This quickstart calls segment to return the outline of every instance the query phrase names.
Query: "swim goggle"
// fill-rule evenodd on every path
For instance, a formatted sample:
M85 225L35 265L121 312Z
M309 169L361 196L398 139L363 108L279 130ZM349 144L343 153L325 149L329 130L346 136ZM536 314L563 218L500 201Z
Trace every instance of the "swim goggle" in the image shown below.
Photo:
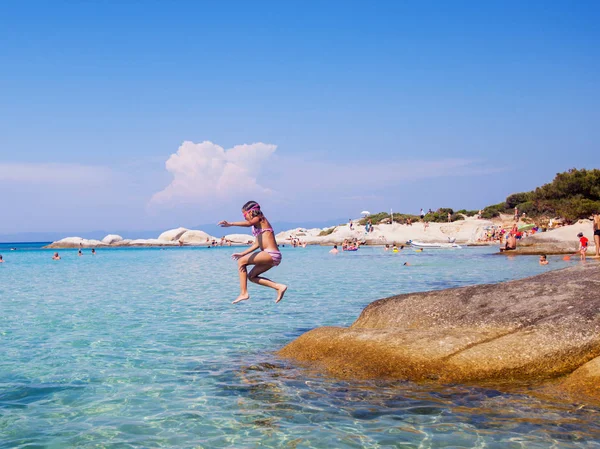
M260 207L261 206L257 205L245 211L243 211L243 216L246 217L248 213L254 210L259 210L260 212Z

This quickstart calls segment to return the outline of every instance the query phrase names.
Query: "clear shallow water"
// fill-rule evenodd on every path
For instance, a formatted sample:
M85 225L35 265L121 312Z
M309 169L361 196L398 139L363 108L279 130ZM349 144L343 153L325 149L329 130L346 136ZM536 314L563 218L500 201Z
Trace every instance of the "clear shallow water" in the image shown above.
M283 248L284 262L269 275L291 287L282 303L275 306L272 290L250 285L251 300L234 307L229 302L238 295L237 273L229 255L233 248L113 249L77 258L76 251L61 250L62 261L50 261L52 251L28 249L2 253L7 262L0 265L0 448L85 448L170 447L174 448L257 447L321 448L330 447L468 447L495 448L600 447L599 411L517 393L509 394L490 389L459 386L432 387L400 382L342 382L278 359L272 353L305 331L321 325L350 325L371 300L403 292L436 289L518 278L565 266L560 258L551 258L549 267L540 267L534 257L496 257L486 248L445 251L386 253L377 248L364 248L358 252L329 255L326 248L315 247L303 249Z

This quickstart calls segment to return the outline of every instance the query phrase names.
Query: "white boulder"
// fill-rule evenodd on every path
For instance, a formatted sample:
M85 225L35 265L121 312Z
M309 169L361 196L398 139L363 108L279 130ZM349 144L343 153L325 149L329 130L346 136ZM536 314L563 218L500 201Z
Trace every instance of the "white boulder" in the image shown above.
M102 242L109 245L111 244L118 243L123 241L123 237L119 236L120 235L109 234L102 239Z
M162 233L158 238L159 241L164 242L169 242L178 241L182 235L188 231L188 229L181 227L180 228L169 230Z
M230 234L225 236L225 239L230 241L234 244L248 244L248 242L253 242L255 238L251 235L245 234Z
M157 239L136 239L129 241L129 246L175 246L179 244L175 240L175 242Z
M178 241L187 244L206 244L214 239L213 237L203 231L199 230L188 230L181 235L178 239Z
M77 248L81 247L84 248L88 248L100 246L105 246L105 244L98 240L89 239L85 239L80 237L68 237L55 242L48 246L48 248Z

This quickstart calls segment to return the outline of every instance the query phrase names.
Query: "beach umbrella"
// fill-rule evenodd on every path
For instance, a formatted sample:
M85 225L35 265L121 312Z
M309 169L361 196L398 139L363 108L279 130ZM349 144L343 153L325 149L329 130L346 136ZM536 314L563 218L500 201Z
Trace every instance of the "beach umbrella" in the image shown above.
M367 216L372 214L368 211L363 211L362 210L361 215L364 215Z

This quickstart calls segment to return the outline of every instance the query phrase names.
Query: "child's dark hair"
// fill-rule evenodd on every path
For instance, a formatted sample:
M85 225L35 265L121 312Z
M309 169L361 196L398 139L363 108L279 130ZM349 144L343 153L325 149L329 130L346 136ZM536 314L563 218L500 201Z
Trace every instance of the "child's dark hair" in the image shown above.
M242 210L244 213L249 212L250 217L253 218L257 216L263 216L261 209L260 211L260 206L257 202L253 201L249 201L243 205Z

